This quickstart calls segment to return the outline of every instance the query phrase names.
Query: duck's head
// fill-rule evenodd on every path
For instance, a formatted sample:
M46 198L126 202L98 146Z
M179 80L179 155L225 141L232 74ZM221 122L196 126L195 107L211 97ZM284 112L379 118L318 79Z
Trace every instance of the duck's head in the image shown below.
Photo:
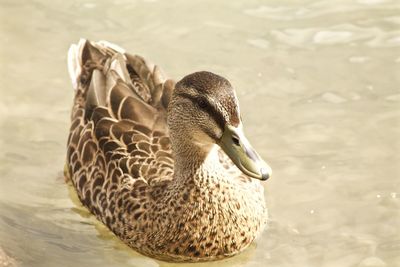
M251 177L265 180L269 178L271 174L271 168L266 164L252 147L244 134L240 114L238 101L234 90L228 80L218 75L209 72L201 71L186 76L176 84L168 110L168 125L170 129L173 144L175 138L177 143L185 140L205 152L208 153L213 145L218 144L241 171L245 174ZM175 145L175 148L181 144Z

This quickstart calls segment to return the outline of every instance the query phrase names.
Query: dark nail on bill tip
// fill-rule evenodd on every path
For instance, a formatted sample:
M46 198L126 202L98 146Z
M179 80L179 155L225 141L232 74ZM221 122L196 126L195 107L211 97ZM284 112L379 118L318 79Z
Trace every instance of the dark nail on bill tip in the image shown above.
M270 176L266 169L265 168L261 168L260 171L262 178L261 176L261 180L265 181L266 180L270 177Z

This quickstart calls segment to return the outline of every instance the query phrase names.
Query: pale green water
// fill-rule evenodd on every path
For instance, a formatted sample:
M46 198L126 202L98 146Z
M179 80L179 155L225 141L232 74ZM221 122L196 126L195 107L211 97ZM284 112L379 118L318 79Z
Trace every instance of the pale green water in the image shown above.
M121 243L75 202L62 178L62 172L73 92L66 69L66 54L69 44L83 37L95 40L105 39L118 44L130 51L146 56L176 79L196 70L211 70L229 78L238 92L246 130L255 147L274 169L273 178L264 183L271 217L269 227L255 244L242 254L227 260L199 265L208 267L243 266L330 266L335 267L358 266L400 266L400 5L400 1L369 0L349 1L201 1L114 1L113 6L103 1L1 1L0 7L0 246L24 266L176 266L139 255Z

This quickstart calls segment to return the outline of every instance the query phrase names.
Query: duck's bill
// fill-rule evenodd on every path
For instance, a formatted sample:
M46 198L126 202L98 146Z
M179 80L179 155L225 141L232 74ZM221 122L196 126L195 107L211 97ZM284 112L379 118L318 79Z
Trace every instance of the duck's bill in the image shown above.
M257 153L252 147L247 139L244 134L241 126L235 127L229 125L226 126L222 137L219 142L219 145L223 150L229 157L238 168L245 174L251 177L263 180L267 180L271 175L271 168L261 158Z

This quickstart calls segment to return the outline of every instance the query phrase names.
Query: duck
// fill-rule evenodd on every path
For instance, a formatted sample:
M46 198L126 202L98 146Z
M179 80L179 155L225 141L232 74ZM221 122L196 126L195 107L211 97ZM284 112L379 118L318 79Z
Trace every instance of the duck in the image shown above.
M68 70L74 90L70 130L67 143L65 176L75 190L80 202L100 221L128 246L146 256L169 262L194 262L218 260L238 254L245 249L258 237L266 226L268 214L265 202L263 182L271 176L271 169L250 144L244 133L237 96L230 82L221 76L207 71L200 71L187 75L177 82L167 77L161 68L140 56L128 53L118 45L105 41L96 42L82 39L76 44L72 44L68 52Z

